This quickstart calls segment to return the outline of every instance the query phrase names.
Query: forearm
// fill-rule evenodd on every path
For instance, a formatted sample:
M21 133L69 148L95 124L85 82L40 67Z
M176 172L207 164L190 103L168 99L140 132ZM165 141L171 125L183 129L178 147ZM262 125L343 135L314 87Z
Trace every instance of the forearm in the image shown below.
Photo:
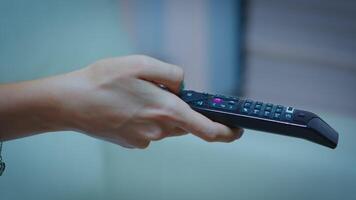
M63 118L60 103L53 92L55 92L51 78L37 80L10 84L0 85L0 140L3 141L27 136L40 133L60 130L65 128L63 121L58 118Z

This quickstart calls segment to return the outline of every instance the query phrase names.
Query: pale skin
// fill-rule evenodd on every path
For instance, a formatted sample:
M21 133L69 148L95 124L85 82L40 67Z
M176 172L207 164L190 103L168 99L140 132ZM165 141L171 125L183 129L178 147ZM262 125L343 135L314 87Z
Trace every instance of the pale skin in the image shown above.
M214 122L193 110L177 96L184 77L183 71L180 67L160 61L151 57L140 55L133 55L124 57L111 58L98 61L82 69L69 73L41 79L16 83L0 85L0 141L5 141L41 133L70 130L79 132L129 148L146 148L151 142L172 136L178 136L191 133L209 142L231 142L241 137L243 130L239 128L231 129L221 124ZM161 89L158 84L164 85L169 91Z

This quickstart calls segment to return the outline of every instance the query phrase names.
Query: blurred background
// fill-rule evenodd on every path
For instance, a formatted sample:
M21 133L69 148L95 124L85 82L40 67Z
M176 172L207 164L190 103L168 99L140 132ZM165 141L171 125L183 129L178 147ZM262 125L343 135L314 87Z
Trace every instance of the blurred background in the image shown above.
M3 158L8 166L0 181L0 200L28 199L205 199L356 199L356 134L356 20L356 2L351 0L332 1L324 0L249 0L194 0L190 1L168 0L31 0L0 0L0 83L6 83L37 78L67 72L84 67L98 59L131 54L146 54L182 66L185 71L186 88L208 92L244 96L258 100L292 106L316 112L340 133L339 146L332 150L302 140L248 130L240 140L230 144L216 143L207 143L190 135L152 143L147 150L129 150L73 132L50 133L7 142L3 146Z

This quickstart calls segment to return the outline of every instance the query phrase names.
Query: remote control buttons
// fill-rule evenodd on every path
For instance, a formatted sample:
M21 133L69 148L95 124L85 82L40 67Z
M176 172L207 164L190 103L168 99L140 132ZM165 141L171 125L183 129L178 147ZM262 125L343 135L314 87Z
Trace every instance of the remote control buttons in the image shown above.
M248 114L250 109L245 107L242 108L242 113L247 114Z
M281 113L283 110L283 106L279 105L277 105L275 112L277 113Z
M251 103L247 102L245 102L244 107L245 107L249 108L251 105Z
M233 105L227 105L227 109L230 110L235 111L237 108L237 106Z
M236 105L237 102L235 101L230 100L229 102L228 100L228 104L231 105Z
M269 118L271 112L269 111L264 111L263 116L267 118Z
M227 102L227 109L230 110L236 110L237 108L237 101L236 101L231 100Z
M251 100L245 100L242 104L241 113L254 116L266 118L276 120L284 120L289 121L293 120L293 113L289 113L289 112L293 112L294 109L291 107L287 107L287 108L281 105L274 105L270 103L266 103L260 102L259 101L255 102Z
M273 118L276 119L280 119L280 115L282 114L279 113L274 113Z
M223 102L224 101L220 98L213 98L213 100L211 100L215 103L219 103L218 104Z
M215 108L219 108L220 106L220 104L213 102L209 104L211 105L211 107Z
M268 104L265 104L264 110L262 114L263 117L266 118L271 118L271 116L270 116L272 112L273 106L274 105L270 103L266 103Z
M245 114L249 114L253 101L251 100L245 100L245 101L241 110L242 113Z
M292 114L294 112L294 108L292 107L287 107L286 112L287 113L291 113Z
M292 121L293 117L294 108L292 107L287 107L285 111L285 117L284 115L285 119L285 120L290 121Z
M260 111L259 109L254 109L252 113L254 115L259 115Z
M253 115L258 116L260 114L262 106L263 103L261 102L256 102L256 103L252 112Z
M292 120L292 114L288 113L285 114L285 119L289 121Z
M277 105L274 113L272 118L275 119L280 120L281 119L281 115L284 108L283 106L279 105Z
M202 106L204 105L204 101L200 100L201 101L197 101L196 100L195 105Z
M249 108L252 106L253 102L252 100L245 100L244 107Z
M180 94L181 99L187 103L193 103L194 105L194 102L201 100L206 100L208 97L208 95L203 93L199 93L192 91L183 90Z
M211 107L224 110L235 111L237 108L237 102L232 100L228 101L223 100L225 99L219 98L220 96L219 97L215 97L210 100L211 101L210 104Z
M273 105L271 104L267 104L265 108L265 111L267 111L271 112L272 110Z

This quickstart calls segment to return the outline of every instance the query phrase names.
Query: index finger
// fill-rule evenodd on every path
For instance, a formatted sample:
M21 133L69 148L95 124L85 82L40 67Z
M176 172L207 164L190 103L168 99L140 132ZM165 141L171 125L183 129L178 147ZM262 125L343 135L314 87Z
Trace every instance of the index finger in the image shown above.
M178 94L180 90L181 84L184 78L184 73L183 69L178 66L170 64L164 62L150 57L145 56L144 55L142 59L145 61L143 62L141 70L137 72L137 77L152 82L164 85L165 86L171 91L177 94Z
M244 129L238 128L232 129L222 124L213 121L201 114L197 112L192 109L186 104L182 101L182 105L178 106L178 115L180 124L182 128L191 133L207 141L211 142L215 141L230 142L235 140L241 137Z

